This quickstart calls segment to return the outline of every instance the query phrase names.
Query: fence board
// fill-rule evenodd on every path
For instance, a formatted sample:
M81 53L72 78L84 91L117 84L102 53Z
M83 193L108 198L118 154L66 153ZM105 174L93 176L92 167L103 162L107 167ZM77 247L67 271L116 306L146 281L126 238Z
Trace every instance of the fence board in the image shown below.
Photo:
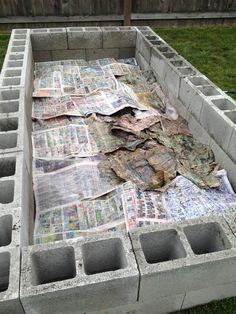
M65 17L72 16L89 16L112 15L122 15L124 8L124 0L0 0L0 17L13 17L15 16L20 17L24 16L28 17L51 16ZM132 13L136 14L155 13L179 13L222 12L227 12L236 11L236 0L159 0L132 0Z

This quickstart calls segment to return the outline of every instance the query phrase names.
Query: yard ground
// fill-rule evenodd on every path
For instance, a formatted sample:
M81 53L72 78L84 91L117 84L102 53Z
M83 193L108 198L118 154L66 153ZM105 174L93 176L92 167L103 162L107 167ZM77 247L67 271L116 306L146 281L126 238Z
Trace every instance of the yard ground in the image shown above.
M218 26L216 27L203 27L181 28L160 28L154 30L184 57L211 80L223 90L236 90L236 26ZM236 94L228 94L236 100Z
M190 28L159 28L155 31L184 57L204 74L210 78L217 85L224 90L236 90L236 26L223 27L203 27L199 28L194 27ZM181 312L181 314L232 314L236 313L236 298L232 298L217 302ZM0 34L0 68L1 68L7 48L8 41L10 36L6 34ZM236 95L232 95L236 100Z

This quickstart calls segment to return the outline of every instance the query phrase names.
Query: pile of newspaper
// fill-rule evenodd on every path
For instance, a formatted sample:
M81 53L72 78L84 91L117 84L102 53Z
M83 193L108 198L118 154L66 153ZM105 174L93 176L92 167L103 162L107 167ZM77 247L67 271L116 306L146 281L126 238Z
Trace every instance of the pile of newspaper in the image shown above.
M163 92L150 71L141 71L134 58L118 60L108 58L87 62L83 60L75 60L39 63L35 64L34 98L33 105L33 131L32 136L33 148L34 190L36 206L35 232L34 236L35 244L77 237L102 232L131 229L152 224L163 223L188 219L213 214L222 215L236 210L236 197L223 169L219 171L212 152L209 147L198 142L192 137L185 120L180 117Z

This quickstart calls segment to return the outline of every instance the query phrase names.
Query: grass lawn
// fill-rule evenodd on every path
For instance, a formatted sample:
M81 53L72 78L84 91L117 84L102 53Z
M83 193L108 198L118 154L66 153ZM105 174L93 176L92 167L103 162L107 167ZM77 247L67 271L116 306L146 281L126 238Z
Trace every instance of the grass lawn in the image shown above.
M213 27L203 27L181 28L160 28L154 30L185 58L223 90L236 90L236 26L217 26ZM231 298L222 301L210 303L210 304L183 311L180 314L232 314L236 313L236 298ZM235 99L236 99L236 95L228 94Z
M160 28L154 30L184 57L211 80L223 90L236 90L236 26L216 26L214 27L203 27L181 28ZM228 94L235 99L236 99L236 95Z
M7 48L8 43L10 36L9 34L0 34L0 68L1 70L4 59Z
M220 27L188 28L159 28L155 31L163 38L184 57L203 73L207 76L223 90L236 90L236 26ZM236 313L236 297L218 302L214 302L210 304L181 312L187 314L232 314ZM0 34L0 69L2 65L8 42L10 36L6 34ZM232 95L236 100L236 95Z

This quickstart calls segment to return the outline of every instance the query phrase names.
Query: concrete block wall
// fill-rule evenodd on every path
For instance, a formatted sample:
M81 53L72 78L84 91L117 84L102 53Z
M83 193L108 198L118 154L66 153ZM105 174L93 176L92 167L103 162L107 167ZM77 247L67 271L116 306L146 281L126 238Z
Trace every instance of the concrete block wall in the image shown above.
M147 26L138 27L83 27L51 29L13 30L0 79L0 139L2 136L0 151L0 205L1 209L0 222L0 264L3 270L0 274L0 313L22 313L22 303L25 313L67 313L69 308L70 313L168 313L214 300L235 295L235 251L236 221L232 216L204 218L184 224L159 226L138 230L130 234L130 240L126 234L99 236L95 238L71 240L48 244L28 246L32 242L33 222L33 203L30 135L31 131L32 83L33 61L44 61L85 58L88 60L107 57L119 58L136 56L138 62L142 68L153 70L160 84L182 116L187 119L190 129L198 140L211 146L215 154L216 159L227 171L232 184L236 187L235 134L235 102L218 88L183 58L161 38ZM19 297L19 284L20 266L21 268L21 294ZM20 264L20 248L22 244L22 268Z
M15 314L24 313L20 300L20 284L21 246L28 245L32 243L34 208L32 182L32 169L31 127L32 92L33 80L33 57L30 38L30 30L21 30L19 29L12 32L0 77L0 207L1 211L0 220L1 231L0 252L0 313L11 313Z
M116 59L127 57L134 57L135 51L137 32L136 27L114 27L70 27L66 28L36 29L31 30L31 38L35 61L53 61L67 59L83 59L90 60L102 58L112 57Z
M139 280L139 273L128 235L115 233L81 240L77 239L65 241L61 241L53 244L43 245L35 245L27 248L23 248L22 255L21 282L21 301L25 309L26 313L55 313L60 314L69 313L73 314L86 313L96 311L105 311L113 307L122 307L127 304L135 304L137 299Z
M142 302L150 302L157 297L165 297L171 301L173 297L182 296L182 302L179 303L179 308L173 307L170 311L175 311L205 303L214 300L229 296L233 296L236 288L236 274L235 270L236 256L235 237L223 217L212 217L192 220L184 223L176 224L163 225L135 230L130 235L140 272L140 281L139 300Z

